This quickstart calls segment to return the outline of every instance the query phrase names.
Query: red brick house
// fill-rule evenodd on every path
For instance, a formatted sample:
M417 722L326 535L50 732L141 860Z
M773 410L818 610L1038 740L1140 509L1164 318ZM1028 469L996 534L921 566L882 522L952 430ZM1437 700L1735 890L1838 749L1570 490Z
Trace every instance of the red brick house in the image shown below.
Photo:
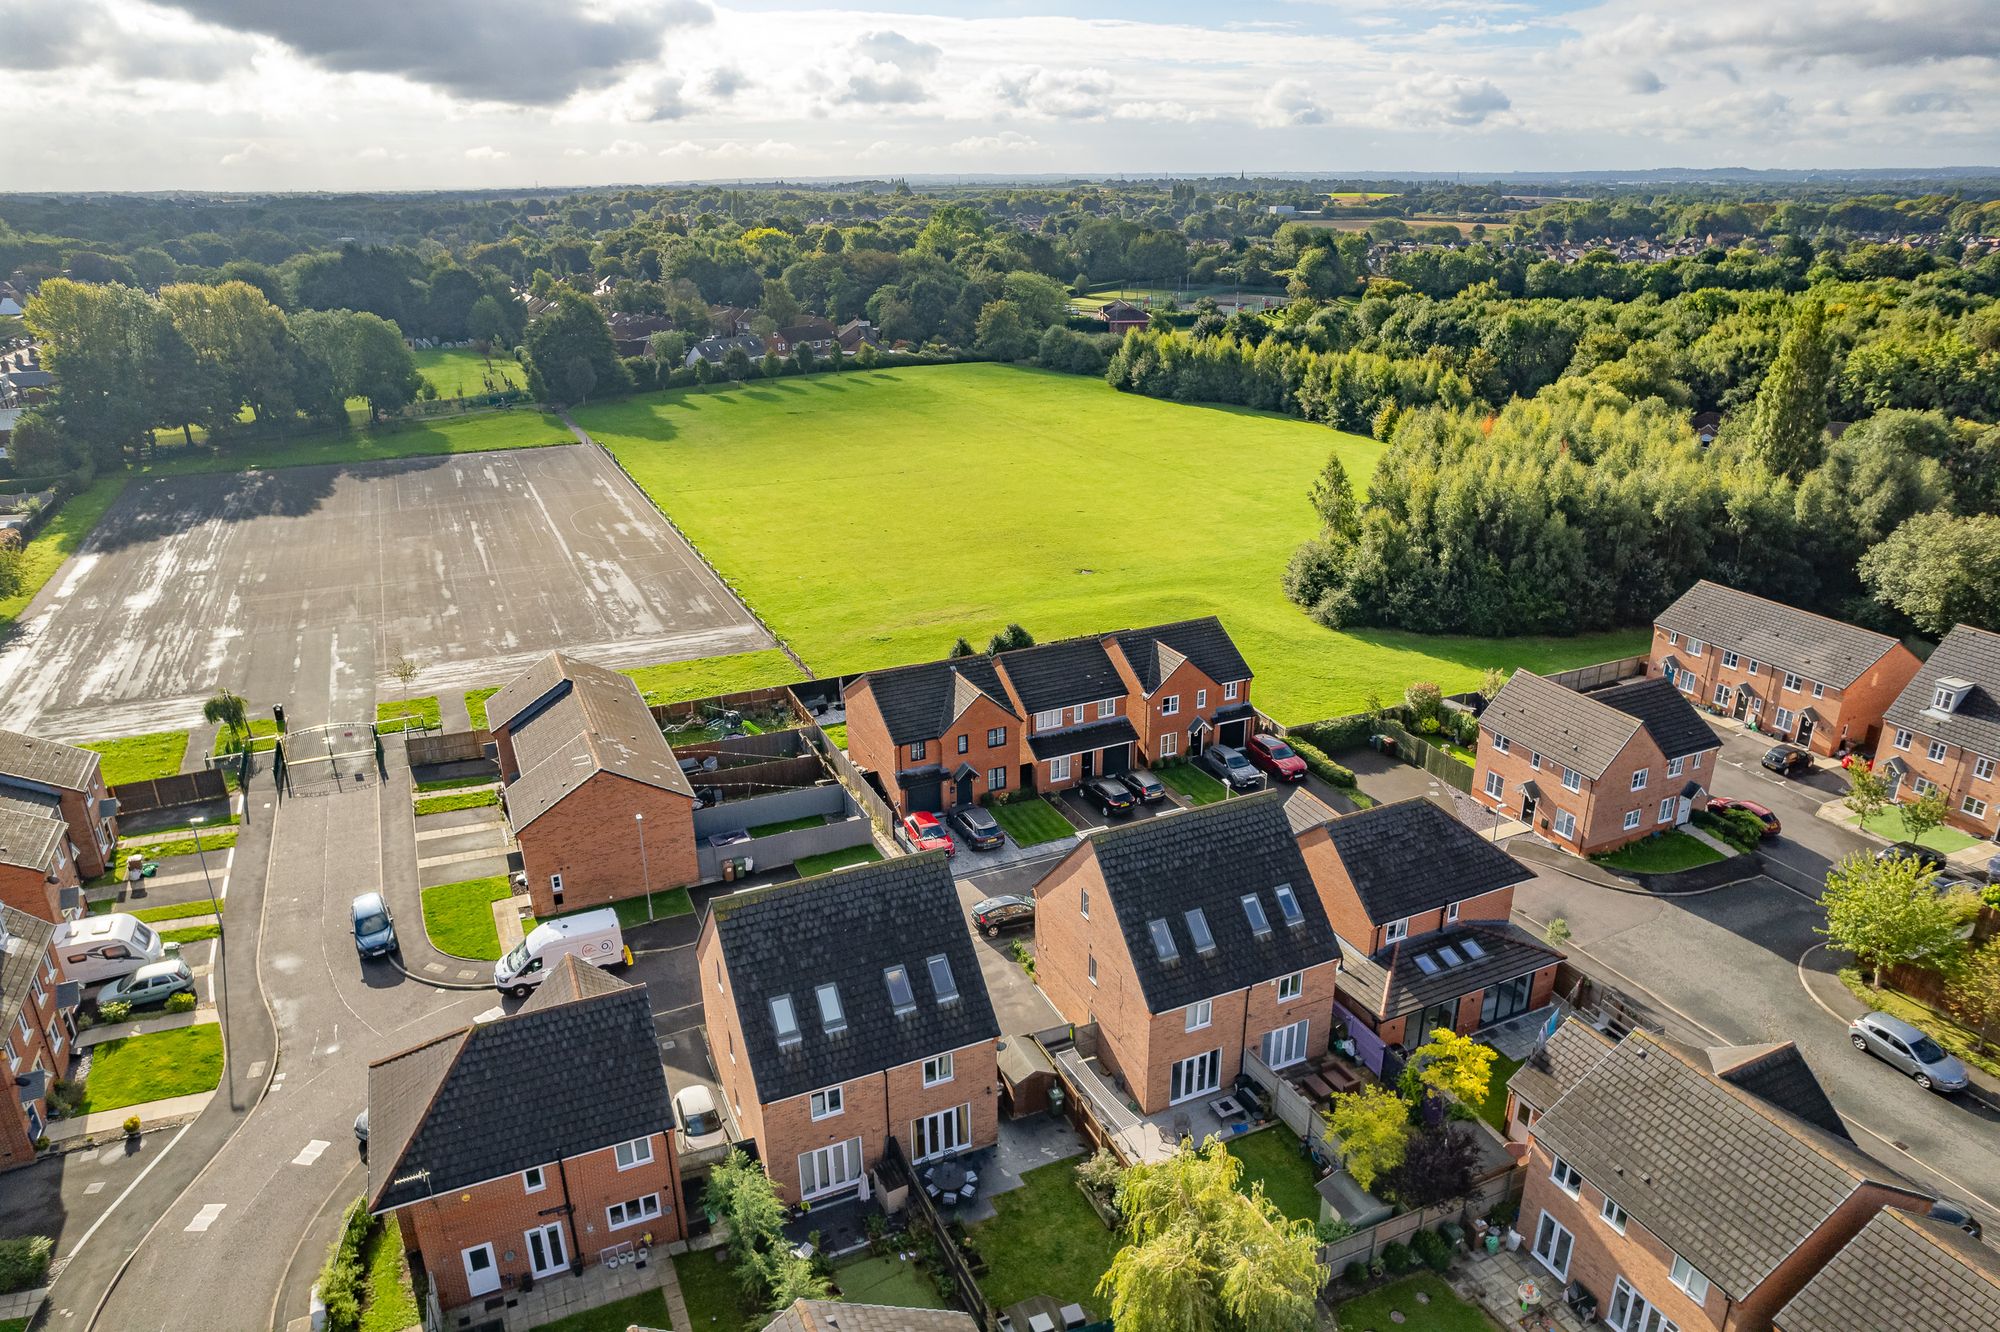
M838 336L832 323L823 319L808 319L797 325L776 330L765 342L767 352L781 356L789 356L802 346L819 356L828 355L837 342Z
M0 1113L0 1172L29 1164L36 1160L36 1141L44 1135L48 1122L48 1094L51 1082L67 1076L75 1056L76 1012L82 990L77 983L64 981L52 949L55 926L47 920L9 906L0 906L0 1025L4 1025L4 1041L0 1043L14 1087L13 1110Z
M1417 797L1368 809L1308 828L1297 839L1319 898L1340 943L1343 967L1338 988L1343 1020L1367 1028L1384 1046L1416 1048L1438 1027L1466 1033L1543 1006L1553 994L1555 971L1563 956L1510 922L1513 888L1534 874L1437 804Z
M1926 1210L1933 1199L1859 1151L1807 1066L1790 1043L1701 1051L1635 1031L1602 1058L1531 1124L1519 1227L1531 1257L1551 1274L1555 1291L1587 1293L1599 1318L1625 1332L1762 1331L1883 1208ZM1911 1326L1894 1322L1849 1324L1852 1329Z
M1663 678L1648 678L1582 694L1525 670L1517 670L1480 716L1472 798L1492 809L1518 819L1544 839L1579 855L1596 854L1686 823L1694 810L1704 806L1721 741L1674 684Z
M1970 1329L2000 1327L2000 1254L1953 1227L1894 1207L1876 1212L1861 1229L1774 1317L1774 1332L1867 1332L1872 1329L1905 1329L1909 1332L1966 1332Z
M1830 756L1842 747L1866 752L1881 725L1884 712L1919 668L1918 658L1893 638L1705 580L1698 582L1655 619L1648 672L1665 677L1697 704L1755 723L1763 732Z
M855 1193L894 1136L916 1164L993 1145L998 1135L997 1041L1001 1034L945 856L934 852L845 869L795 882L713 898L695 946L705 1023L717 1076L745 1135L756 1140L767 1172L788 1202L822 1202Z
M521 855L536 915L545 916L641 895L649 885L654 890L692 884L700 879L693 824L694 792L635 683L619 673L551 652L491 697L487 708L504 781L503 804Z
M1015 789L1023 724L990 656L982 654L864 674L846 686L847 753L857 767L877 775L897 810L939 810L980 801Z
M77 866L64 823L30 801L9 793L0 793L0 903L53 923L80 913L83 908Z
M1095 774L1121 772L1133 766L1138 735L1128 711L1131 700L1124 680L1103 640L1087 636L1001 653L994 662L1024 723L1023 749L1019 756L1023 788L1053 792L1078 785Z
M1305 1061L1327 1049L1341 951L1286 817L1283 792L1271 791L1105 830L1086 838L1035 886L1037 982L1069 1023L1097 1025L1099 1056L1145 1113L1219 1094L1243 1071L1244 1051L1253 1049L1273 1069Z
M1099 314L1111 333L1122 335L1129 331L1149 327L1150 317L1146 311L1135 304L1122 300L1113 300L1100 307Z
M103 778L101 758L95 751L10 731L0 731L0 801L27 801L66 823L70 845L69 851L84 879L94 878L114 868L112 858L118 835L116 805Z
M1147 761L1158 762L1195 755L1212 742L1243 748L1254 728L1255 711L1248 700L1252 671L1216 616L1116 632L1106 639L1128 687L1127 713L1137 729L1139 754Z
M1521 1065L1508 1082L1505 1116L1506 1136L1512 1141L1525 1142L1532 1124L1614 1048L1614 1040L1574 1016L1565 1018Z
M2000 676L2000 635L1960 624L1954 627L1886 710L1884 730L1875 748L1874 765L1890 780L1893 798L1909 801L1935 787L1944 791L1950 824L1985 838L2000 833Z
M368 1081L369 1164L367 1204L376 1215L393 1216L413 1266L424 1269L444 1310L503 1298L526 1282L562 1280L624 1245L673 1243L684 1236L684 1207L673 1140L674 1116L645 987L629 984L567 956L514 1015L483 1021L371 1063Z

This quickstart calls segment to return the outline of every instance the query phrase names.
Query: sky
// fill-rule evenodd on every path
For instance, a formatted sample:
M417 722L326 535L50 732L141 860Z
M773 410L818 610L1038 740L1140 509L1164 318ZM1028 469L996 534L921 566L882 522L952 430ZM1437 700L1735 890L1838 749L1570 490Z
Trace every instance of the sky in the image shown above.
M880 0L868 6L805 0L0 0L0 190L317 190L540 187L709 180L967 174L1350 173L1606 170L1660 167L1903 168L2000 164L2000 29L1993 0L1150 0Z

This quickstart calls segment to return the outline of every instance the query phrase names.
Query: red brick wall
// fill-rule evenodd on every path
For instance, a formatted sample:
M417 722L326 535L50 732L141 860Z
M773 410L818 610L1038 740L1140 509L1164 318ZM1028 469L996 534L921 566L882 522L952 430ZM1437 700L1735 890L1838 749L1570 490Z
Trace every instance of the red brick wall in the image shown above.
M1685 635L1678 644L1670 642L1667 630L1654 626L1648 674L1664 674L1664 659L1670 655L1697 679L1692 690L1682 689L1696 705L1720 706L1733 716L1735 685L1747 684L1758 694L1759 723L1762 730L1789 740L1796 731L1796 716L1810 706L1823 720L1808 742L1808 748L1823 755L1832 753L1844 737L1851 740L1854 748L1865 750L1882 724L1883 713L1921 666L1916 657L1899 643L1844 690L1801 671L1802 687L1795 691L1783 689L1785 673L1798 669L1785 663L1755 659L1732 644L1704 644L1699 657L1689 655ZM1791 709L1795 719L1792 727L1780 733L1775 716L1780 707ZM1716 687L1728 686L1731 691L1725 703L1716 704ZM1739 653L1735 667L1725 665L1725 652ZM1812 685L1820 684L1823 695L1813 698ZM1757 674L1749 672L1752 660L1757 662Z
M902 794L894 778L899 769L896 759L897 748L890 740L885 722L873 697L871 680L865 679L845 690L843 700L846 716L846 748L850 761L863 770L877 774L892 806L903 813Z
M1487 807L1518 817L1522 806L1521 784L1533 779L1542 793L1534 815L1535 830L1543 837L1583 856L1607 851L1675 825L1657 821L1659 803L1693 779L1707 788L1712 782L1719 747L1686 757L1679 775L1668 776L1668 761L1646 731L1638 730L1598 779L1584 774L1579 792L1563 788L1563 762L1544 754L1537 770L1530 747L1510 736L1510 752L1502 753L1495 744L1491 727L1480 726L1472 797ZM1566 810L1578 820L1574 836L1566 839L1557 833L1554 820L1558 811ZM1503 781L1502 794L1497 799L1487 792L1488 773L1497 773ZM1642 767L1648 770L1647 785L1640 791L1631 790L1632 775ZM1637 828L1628 831L1623 826L1626 813L1635 810L1641 815Z
M733 987L712 913L703 922L696 949L702 1007L719 1084L735 1110L740 1131L748 1138L764 1142L762 1105L757 1096L753 1074L745 1054L747 1049L734 1001Z
M1923 778L1942 788L1946 794L1948 823L1981 836L1993 837L2000 826L2000 756L1996 756L1995 775L1982 780L1976 776L1977 753L1954 745L1946 745L1942 761L1930 760L1928 752L1932 736L1914 732L1907 748L1897 748L1895 727L1885 727L1875 749L1874 765L1879 769L1892 759L1901 759L1910 768L1910 776L1903 779L1894 792L1896 800L1909 801L1917 798L1916 778ZM1969 796L1985 803L1984 813L1976 814L1964 809L1964 800Z
M80 884L77 862L68 854L67 845L58 848L57 881L51 885L44 871L0 863L0 902L41 919L56 922L62 919L60 907L62 889Z
M27 1019L29 1030L24 1034L15 1015L0 1017L8 1049L14 1053L8 1072L14 1076L26 1076L37 1066L49 1073L51 1079L67 1077L76 1053L70 1015L56 1007L56 991L63 975L52 953L46 955L19 1013ZM0 1111L0 1172L31 1163L35 1158L27 1111L16 1095L7 1098L8 1110ZM49 1111L45 1097L33 1103L46 1131ZM53 1025L57 1041L52 1042L49 1033Z
M84 790L66 789L61 792L61 811L77 850L82 877L95 878L112 867L107 855L113 850L117 834L116 818L103 819L95 813L109 796L109 789L102 779L102 765L93 764L90 785Z
M1036 885L1036 981L1066 1021L1079 1026L1097 1022L1101 1031L1099 1055L1109 1069L1137 1091L1147 1081L1149 1015L1098 865L1087 843L1074 850ZM1082 894L1088 891L1091 911L1087 920L1081 913ZM1091 984L1088 963L1095 958L1098 980Z
M1297 843L1310 871L1317 894L1336 934L1342 939L1364 951L1373 951L1371 941L1378 937L1379 931L1363 907L1352 880L1336 851L1325 825L1319 825L1298 834Z
M1128 674L1128 710L1140 735L1140 749L1149 763L1190 756L1187 731L1199 716L1211 719L1222 704L1222 687L1189 662L1184 662L1157 687L1149 699L1143 694L1113 643L1112 656L1121 666L1121 674ZM1174 753L1163 757L1160 751L1160 740L1163 735L1173 735ZM1173 700L1176 710L1171 716L1163 712L1169 700ZM1196 703L1205 690L1205 702Z
M1211 1020L1208 1026L1189 1032L1186 1007L1146 1016L1142 1042L1123 1042L1127 1045L1139 1044L1144 1052L1139 1063L1122 1070L1127 1086L1146 1114L1167 1108L1171 1102L1172 1068L1177 1062L1219 1048L1219 1086L1226 1089L1242 1071L1244 1049L1258 1049L1265 1033L1301 1020L1308 1020L1308 1059L1325 1051L1330 1035L1337 965L1330 962L1306 969L1300 996L1280 1003L1277 999L1276 978L1211 998Z
M899 771L940 765L944 773L943 802L947 810L957 804L957 786L950 776L962 762L969 764L978 772L974 782L974 802L983 801L990 793L987 772L997 767L1005 770L1005 793L1012 793L1019 780L1018 766L1023 749L1021 723L1004 709L983 696L966 709L945 734L935 741L927 742L924 760L910 760L908 745L898 747ZM997 727L1005 731L1001 745L988 747L987 732ZM957 747L963 736L967 752L960 754Z
M621 1171L611 1147L567 1159L559 1172L556 1161L545 1164L543 1189L529 1194L521 1175L510 1175L415 1203L397 1210L405 1238L420 1253L445 1309L470 1301L462 1250L492 1242L503 1290L513 1288L530 1269L526 1231L560 1221L569 1256L594 1264L602 1249L651 1234L655 1245L671 1244L684 1236L684 1211L669 1130L652 1135L653 1161ZM659 1193L663 1214L651 1220L612 1231L605 1211L609 1206L651 1193ZM574 1211L568 1215L549 1212L563 1204L565 1183Z
M537 916L606 904L643 894L646 881L656 890L697 883L699 877L690 797L606 772L597 772L520 832L518 839ZM552 900L550 875L562 874L564 899L559 906ZM644 813L645 848L643 871L634 813Z

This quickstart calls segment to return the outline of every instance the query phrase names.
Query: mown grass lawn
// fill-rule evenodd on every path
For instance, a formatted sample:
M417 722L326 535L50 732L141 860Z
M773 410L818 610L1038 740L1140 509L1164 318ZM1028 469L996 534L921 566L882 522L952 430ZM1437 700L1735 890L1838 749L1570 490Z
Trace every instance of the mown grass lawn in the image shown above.
M837 748L845 750L847 742L847 725L843 722L822 725L822 730L828 738L829 742Z
M414 356L418 373L435 387L440 398L479 397L493 392L526 388L526 374L522 366L509 355L484 356L473 348L416 350Z
M477 960L499 960L500 948L492 911L493 903L515 895L507 876L499 875L435 886L422 891L424 928L432 944L445 954Z
M170 731L130 736L109 740L82 742L81 747L100 754L102 774L108 786L177 775L189 742L186 731Z
M1026 1171L1019 1188L994 1196L995 1217L970 1228L969 1234L989 1269L980 1284L988 1301L1001 1309L1037 1294L1053 1296L1060 1304L1079 1303L1095 1314L1107 1312L1107 1302L1095 1293L1097 1284L1121 1246L1119 1238L1102 1223L1076 1185L1074 1171L1081 1158L1072 1158Z
M213 1089L218 1085L223 1063L223 1045L220 1024L208 1023L116 1039L93 1046L81 1113L95 1113Z
M793 867L801 877L810 877L853 865L880 861L882 857L880 852L872 843L803 857L796 860Z
M1386 1329L1397 1326L1405 1332L1495 1332L1496 1325L1481 1310L1459 1298L1446 1282L1428 1271L1398 1281L1340 1305L1337 1311L1338 1325L1343 1328ZM1404 1316L1399 1324L1389 1316L1398 1311ZM1420 1291L1429 1298L1424 1303L1416 1298Z
M152 907L143 907L128 911L142 922L157 923L215 914L218 906L226 906L226 901L219 901L214 904L205 896L198 900ZM113 913L130 906L116 901L104 901L89 903L89 914L94 915Z
M415 814L419 816L500 805L500 795L497 790L486 789L480 790L418 797L415 802Z
M211 753L217 756L240 753L247 747L253 752L267 752L275 749L279 733L274 719L265 717L248 717L246 721L247 737L242 737L226 728L218 730Z
M150 860L164 860L172 857L214 853L227 850L235 845L239 829L233 827L224 827L213 830L201 830L198 841L193 831L187 837L129 847Z
M1227 790L1218 779L1193 763L1182 761L1159 766L1151 770L1161 781L1196 806L1217 802L1227 798Z
M798 682L803 678L796 665L780 649L772 649L627 669L621 672L636 681L649 704L655 705Z
M499 690L498 686L468 690L464 696L471 724L475 730L488 730L487 700Z
M23 549L20 558L20 589L14 595L0 598L0 632L8 629L65 561L79 549L102 516L123 490L126 478L116 475L99 479L65 502Z
M166 943L186 944L218 938L222 930L219 923L208 924L162 931L160 936Z
M632 1327L667 1328L671 1326L665 1296L662 1290L654 1289L630 1297L539 1325L533 1332L623 1332Z
M1956 828L1943 824L1926 831L1922 837L1912 839L1899 806L1891 806L1879 812L1864 824L1867 830L1891 841L1916 841L1921 845L1945 855L1973 845L1976 839ZM1859 822L1850 815L1848 819L1849 824Z
M499 779L497 775L474 775L461 777L436 779L415 783L414 790L419 794L453 791L472 787L497 785Z
M377 728L381 731L402 731L414 726L435 730L440 726L441 710L439 699L433 695L415 698L377 703Z
M1216 612L1256 671L1255 702L1282 721L1300 722L1359 710L1371 689L1393 698L1413 679L1434 679L1448 692L1477 685L1486 666L1553 670L1642 651L1646 630L1583 637L1497 640L1374 631L1340 634L1320 628L1284 597L1279 580L1295 548L1318 527L1307 489L1331 452L1339 451L1358 492L1365 489L1384 444L1288 418L1236 409L1175 404L1116 392L1100 380L989 363L760 380L720 392L675 391L590 406L575 418L613 453L767 621L823 676L942 657L961 634L979 645L1012 620L1043 640ZM882 515L933 510L944 478L976 476L980 558L976 577L917 576L937 563L936 533L929 525L886 523ZM1157 512L1134 510L1134 486L1162 497ZM771 539L772 514L785 514L784 540Z
M865 1257L837 1266L833 1274L842 1302L899 1308L942 1309L953 1307L940 1297L934 1279L914 1263L891 1254L878 1258Z
M1479 1117L1504 1137L1506 1132L1507 1082L1525 1061L1507 1057L1496 1050L1490 1069L1488 1093L1483 1102L1474 1108Z
M1243 1162L1244 1168L1239 1184L1246 1194L1251 1183L1263 1183L1265 1195L1288 1219L1318 1222L1321 1200L1316 1191L1316 1176L1311 1162L1302 1156L1300 1139L1290 1128L1281 1123L1245 1136L1228 1140L1225 1150Z
M1629 873L1660 874L1689 869L1721 860L1723 856L1713 848L1684 832L1669 830L1643 839L1611 852L1591 857L1595 862L1609 868Z
M747 830L752 838L768 837L788 832L823 826L829 821L824 814L811 814L792 819L754 826Z
M1077 835L1075 827L1046 799L1034 798L1004 802L996 801L987 805L988 811L1018 846L1026 847Z
M191 450L184 446L162 448L153 459L131 469L142 477L323 464L351 463L574 443L575 437L555 414L529 409L488 412L363 430L319 432L290 438L230 441L218 449L200 445Z
M754 1303L746 1298L732 1266L727 1260L726 1247L709 1250L688 1252L672 1258L692 1326L692 1332L741 1332L748 1326L760 1328L770 1319L760 1315Z

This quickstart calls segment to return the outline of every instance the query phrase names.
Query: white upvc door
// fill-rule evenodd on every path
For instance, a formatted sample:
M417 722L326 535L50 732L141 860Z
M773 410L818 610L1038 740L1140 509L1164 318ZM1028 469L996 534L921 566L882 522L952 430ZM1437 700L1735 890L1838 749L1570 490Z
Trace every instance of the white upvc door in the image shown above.
M1180 1061L1173 1065L1170 1080L1170 1103L1177 1103L1215 1091L1219 1085L1219 1048Z
M1573 1243L1573 1235L1544 1210L1541 1217L1533 1249L1535 1255L1558 1279L1567 1280Z
M862 1171L861 1140L859 1136L805 1153L799 1156L800 1190L802 1198L811 1199L848 1187L860 1179Z
M912 1140L917 1150L914 1160L923 1161L963 1150L969 1145L969 1102L947 1110L934 1113L913 1121Z
M1262 1041L1262 1057L1267 1067L1275 1070L1301 1061L1306 1058L1308 1048L1309 1020L1302 1020L1266 1033Z
M553 1275L567 1268L568 1258L563 1230L560 1223L551 1223L525 1232L532 1274L538 1278Z
M487 1243L462 1250L462 1260L466 1275L469 1295L476 1297L489 1294L498 1289L500 1282L493 1245Z

